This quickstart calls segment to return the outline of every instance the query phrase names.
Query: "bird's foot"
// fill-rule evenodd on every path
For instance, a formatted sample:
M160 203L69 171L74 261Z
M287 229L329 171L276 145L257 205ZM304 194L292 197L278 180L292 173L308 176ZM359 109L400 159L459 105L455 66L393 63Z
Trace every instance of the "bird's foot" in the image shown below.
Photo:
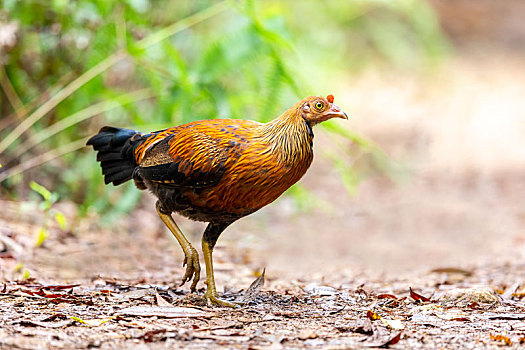
M209 288L206 292L205 296L206 300L208 306L217 305L225 307L238 308L240 307L240 305L236 303L229 302L219 299L217 293L212 291L211 292Z
M189 248L184 250L185 257L184 259L183 266L186 266L186 271L184 277L183 275L181 286L188 281L193 277L193 281L190 288L191 292L195 292L197 284L200 278L200 270L201 270L199 261L199 257L198 253L195 248L194 249L190 244Z

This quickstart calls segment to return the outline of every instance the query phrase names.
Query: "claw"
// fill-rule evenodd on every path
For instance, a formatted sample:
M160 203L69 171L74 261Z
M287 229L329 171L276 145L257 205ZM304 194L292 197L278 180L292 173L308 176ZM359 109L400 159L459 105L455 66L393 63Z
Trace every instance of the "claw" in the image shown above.
M197 252L194 248L190 246L189 250L185 250L185 256L183 266L186 266L186 271L182 279L181 287L183 285L193 277L193 281L190 289L193 293L196 289L196 286L200 278L200 268L199 257Z
M212 292L211 292L209 288L206 292L205 297L208 306L217 305L225 307L238 308L241 306L235 303L229 302L219 299L217 294Z

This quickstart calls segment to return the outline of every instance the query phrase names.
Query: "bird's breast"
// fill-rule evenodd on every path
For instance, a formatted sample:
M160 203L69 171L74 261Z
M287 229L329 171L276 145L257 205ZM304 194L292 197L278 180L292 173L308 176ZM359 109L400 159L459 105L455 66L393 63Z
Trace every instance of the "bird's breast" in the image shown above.
M271 149L262 147L252 152L245 152L236 164L226 171L220 182L216 186L204 190L198 194L194 194L192 201L195 205L205 207L212 211L235 213L241 215L247 215L271 203L303 176L311 164L313 157L312 152L306 152L291 158L293 162L283 163L281 158L273 153Z

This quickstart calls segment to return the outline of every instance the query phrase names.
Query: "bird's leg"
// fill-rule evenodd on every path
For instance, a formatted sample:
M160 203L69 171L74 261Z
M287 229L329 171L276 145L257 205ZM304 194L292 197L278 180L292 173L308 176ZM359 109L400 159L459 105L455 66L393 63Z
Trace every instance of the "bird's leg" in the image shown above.
M214 276L212 252L216 242L219 236L222 232L229 224L214 224L210 223L205 230L202 240L202 247L206 269L206 281L207 289L205 295L206 300L208 305L219 305L229 307L239 307L239 305L219 299L217 294Z
M163 211L160 201L156 201L156 209L159 216L177 240L181 247L185 255L183 266L186 266L186 271L184 276L183 276L181 285L188 281L193 277L193 281L190 288L193 293L200 278L200 266L198 253L181 231L170 214Z

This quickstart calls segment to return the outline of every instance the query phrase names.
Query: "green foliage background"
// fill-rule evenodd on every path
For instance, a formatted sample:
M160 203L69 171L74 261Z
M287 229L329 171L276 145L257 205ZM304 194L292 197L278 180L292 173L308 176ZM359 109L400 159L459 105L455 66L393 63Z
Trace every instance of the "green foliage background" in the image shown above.
M3 197L17 199L26 197L32 179L78 203L84 213L90 207L108 215L130 211L141 195L128 184L123 190L103 186L93 153L82 149L87 137L96 132L101 125L109 124L149 131L205 118L228 117L269 120L306 95L327 93L337 77L358 72L369 65L405 65L426 67L444 55L448 49L431 8L423 0L287 1L240 1L94 0L51 0L4 0L0 8L0 51L2 91L0 95L0 192ZM378 164L384 163L384 157L372 144L347 130L331 124L326 130L356 142L362 151L374 153ZM361 176L335 157L334 165L351 191ZM300 197L304 191L294 191Z

